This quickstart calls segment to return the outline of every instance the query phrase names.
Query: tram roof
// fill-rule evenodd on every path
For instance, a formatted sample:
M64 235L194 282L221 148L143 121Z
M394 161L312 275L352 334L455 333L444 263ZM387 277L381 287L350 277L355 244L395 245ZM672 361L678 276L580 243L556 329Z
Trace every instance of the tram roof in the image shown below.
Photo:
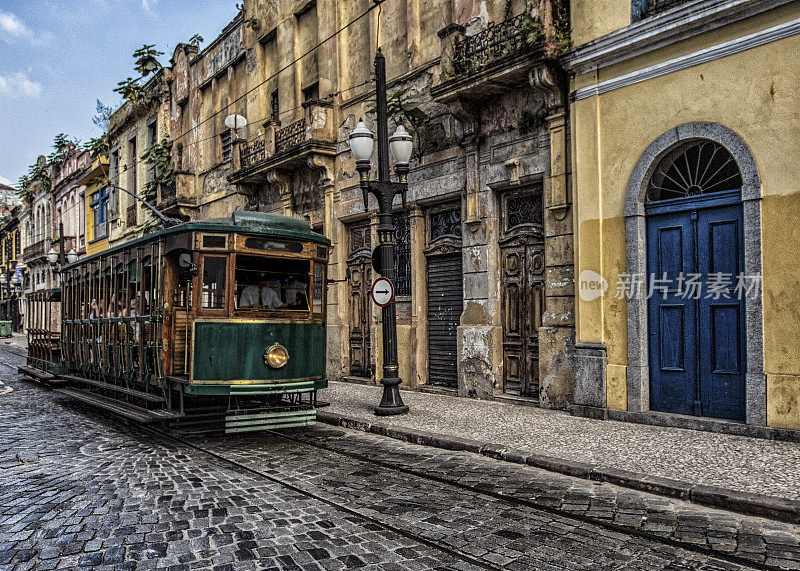
M205 219L185 222L150 233L142 237L129 241L63 266L64 269L80 265L89 260L98 259L104 256L150 242L162 236L194 231L220 232L249 234L291 239L314 242L330 246L330 240L321 234L311 230L309 223L299 219L278 214L249 211L234 211L231 217Z

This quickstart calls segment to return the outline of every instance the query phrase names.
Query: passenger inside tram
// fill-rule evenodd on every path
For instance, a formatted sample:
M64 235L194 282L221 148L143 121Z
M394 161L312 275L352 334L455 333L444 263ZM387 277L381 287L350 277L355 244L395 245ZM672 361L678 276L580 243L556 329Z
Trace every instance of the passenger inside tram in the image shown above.
M309 281L308 274L299 272L308 272L308 261L271 259L260 256L252 256L238 255L236 263L236 291L237 309L248 310L269 309L308 310L308 293Z

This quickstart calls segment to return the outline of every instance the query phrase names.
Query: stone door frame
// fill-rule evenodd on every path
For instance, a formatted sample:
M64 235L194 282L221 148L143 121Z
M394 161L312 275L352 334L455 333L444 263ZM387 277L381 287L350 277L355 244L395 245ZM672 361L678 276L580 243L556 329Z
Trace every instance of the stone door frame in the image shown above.
M626 231L627 271L629 275L647 275L647 257L645 203L647 187L661 159L682 142L699 139L706 139L716 142L729 151L738 164L742 178L741 196L744 220L744 272L749 275L762 275L761 206L762 188L754 157L744 140L732 130L717 123L705 122L693 122L680 125L666 132L651 143L637 162L628 183L624 211ZM762 292L760 287L757 292L745 300L746 361L747 369L745 377L746 423L755 426L766 426L766 377L764 369L763 308ZM649 412L649 388L647 299L642 296L630 296L627 303L628 323L627 408L629 412Z

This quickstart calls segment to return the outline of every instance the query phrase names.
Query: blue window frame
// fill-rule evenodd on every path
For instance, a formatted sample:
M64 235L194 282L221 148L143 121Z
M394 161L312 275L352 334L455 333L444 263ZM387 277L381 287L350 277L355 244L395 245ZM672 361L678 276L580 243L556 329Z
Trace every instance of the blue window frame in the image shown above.
M93 199L90 205L93 212L93 238L98 239L108 236L108 209L109 193L107 187L103 187L98 192L93 195Z

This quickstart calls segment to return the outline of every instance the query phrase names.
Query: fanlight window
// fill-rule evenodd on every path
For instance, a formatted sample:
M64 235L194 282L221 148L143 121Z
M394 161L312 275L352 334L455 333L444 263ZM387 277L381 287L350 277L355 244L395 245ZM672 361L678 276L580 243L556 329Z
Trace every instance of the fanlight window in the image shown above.
M718 143L706 140L696 140L681 146L669 153L661 160L650 181L647 196L649 202L664 200L691 197L699 195L741 189L742 179L737 163L730 153Z

